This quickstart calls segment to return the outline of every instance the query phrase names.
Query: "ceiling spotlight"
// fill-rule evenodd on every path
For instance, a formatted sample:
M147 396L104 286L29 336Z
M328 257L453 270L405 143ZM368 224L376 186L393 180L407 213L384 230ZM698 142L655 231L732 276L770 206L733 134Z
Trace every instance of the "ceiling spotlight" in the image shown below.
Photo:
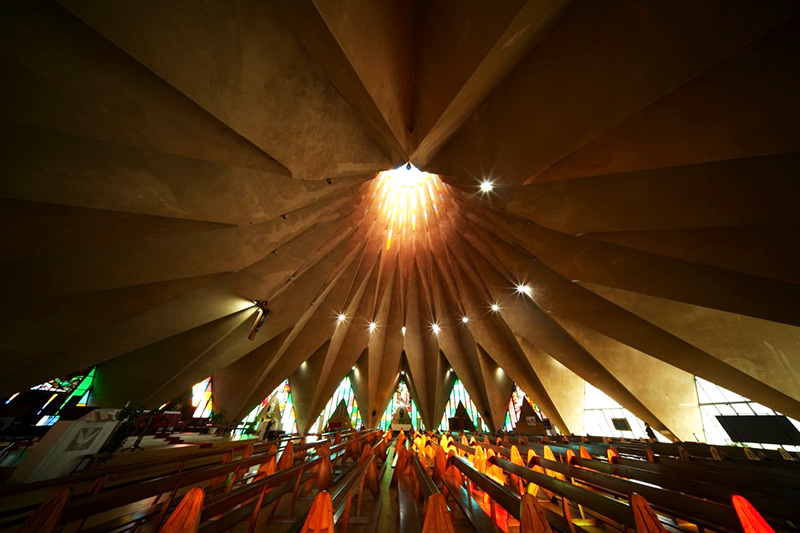
M438 335L438 332L439 334L441 328L440 327L437 323L435 323L431 325L431 327L433 332Z
M487 180L485 180L481 182L480 187L480 191L484 193L491 192L493 189L493 183Z
M465 324L469 322L469 318L467 316L463 316L461 320L463 324L464 323Z
M402 335L405 336L406 332L406 328L404 325L401 330L402 331Z
M377 328L377 324L374 322L370 322L369 325L369 331L372 332Z
M497 303L493 303L491 306L491 310L494 312L496 312L500 310L500 307Z
M518 284L516 288L516 291L521 294L526 294L524 295L530 296L531 294L531 289L528 285L522 284Z
M346 319L346 315L340 313L337 318L337 321L340 323L344 322Z

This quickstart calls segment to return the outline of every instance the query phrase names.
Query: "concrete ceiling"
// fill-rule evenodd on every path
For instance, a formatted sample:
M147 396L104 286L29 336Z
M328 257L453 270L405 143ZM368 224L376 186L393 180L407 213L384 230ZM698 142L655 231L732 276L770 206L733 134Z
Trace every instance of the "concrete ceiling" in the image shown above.
M308 429L344 376L351 375L364 419L375 424L404 370L424 420L432 427L442 418L454 369L491 427L502 426L512 381L521 387L562 430L581 432L584 380L596 386L665 435L688 439L701 430L693 380L695 374L793 417L800 418L800 135L800 72L800 4L792 0L595 2L438 0L433 2L300 0L214 2L134 0L28 0L9 3L0 22L3 178L0 182L0 277L2 281L0 395L98 364L96 402L111 407L136 399L156 407L213 373L216 405L240 418L285 378L291 377L300 429ZM376 174L410 161L444 181L438 219L390 247L374 201ZM247 339L256 314L253 300L269 300L272 312L254 340ZM478 193L482 180L493 181L493 192ZM513 290L522 281L532 289L527 296Z

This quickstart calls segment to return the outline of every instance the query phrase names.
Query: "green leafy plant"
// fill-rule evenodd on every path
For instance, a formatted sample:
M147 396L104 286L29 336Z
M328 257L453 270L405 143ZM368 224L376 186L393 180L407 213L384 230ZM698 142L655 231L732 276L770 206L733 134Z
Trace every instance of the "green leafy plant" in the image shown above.
M115 417L120 423L108 439L100 449L98 453L105 454L102 462L108 462L116 452L120 450L124 445L126 441L134 432L137 426L137 420L145 411L139 406L133 405L132 402L128 402L125 406L116 413Z
M219 425L223 425L227 419L227 411L224 409L217 411L211 411L209 415L209 421L213 424Z

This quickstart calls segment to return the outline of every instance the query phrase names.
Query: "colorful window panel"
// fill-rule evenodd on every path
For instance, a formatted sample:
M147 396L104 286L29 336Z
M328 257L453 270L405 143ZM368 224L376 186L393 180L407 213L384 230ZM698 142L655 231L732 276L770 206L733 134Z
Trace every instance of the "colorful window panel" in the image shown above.
M346 376L340 383L336 390L309 432L312 433L322 433L330 418L333 414L341 401L344 400L346 407L351 419L351 424L354 429L359 429L362 423L362 419L355 396L353 388L349 377Z
M283 431L287 434L293 434L298 433L295 413L289 381L288 378L277 387L243 419L234 431L234 439L250 438L253 433L245 433L256 421L265 407L269 404L272 399L277 395L280 409L282 414L281 423L279 428L275 428Z
M424 426L418 412L416 404L411 396L407 385L404 381L400 381L396 390L390 399L386 409L379 423L379 427L383 430L388 430L391 426L394 415L400 407L405 408L408 413L413 427L419 430L423 430Z
M87 375L82 377L76 388L71 393L62 404L59 410L63 408L73 397L78 397L79 399L76 405L82 407L88 405L91 392L94 383L96 367L91 369Z
M439 431L447 431L449 428L448 419L454 416L459 403L463 404L470 418L478 431L488 432L489 428L485 423L474 403L460 380L456 379L445 409L443 417L439 427Z
M782 414L699 377L695 377L696 386L706 443L710 444L727 445L736 444L730 438L717 419L717 415L778 415ZM741 443L752 448L776 449L781 447L791 452L800 452L800 446L782 445L763 443L749 443ZM800 422L787 416L792 424L800 430Z
M30 390L50 391L57 393L67 392L72 392L79 384L83 380L85 376L82 374L67 378L55 378L30 388Z
M648 438L645 428L645 423L610 397L585 381L584 428L586 435L622 438ZM615 428L612 419L626 418L631 430L622 431ZM659 442L671 442L655 430L653 430Z
M198 383L192 387L192 406L196 408L192 418L208 418L210 415L213 408L212 391L212 385L211 376Z
M506 415L504 425L504 430L508 432L513 431L519 422L521 410L524 400L531 406L538 417L542 420L548 418L535 403L515 384L509 402L509 406Z

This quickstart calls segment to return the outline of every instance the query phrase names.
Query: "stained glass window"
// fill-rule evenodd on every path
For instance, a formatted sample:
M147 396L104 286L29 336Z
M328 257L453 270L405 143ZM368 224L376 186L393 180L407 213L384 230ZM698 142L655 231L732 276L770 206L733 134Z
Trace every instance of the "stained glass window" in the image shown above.
M85 377L82 373L74 376L65 378L55 378L30 388L30 390L52 391L56 393L67 392L72 392Z
M527 401L541 421L548 418L535 403L515 384L509 402L509 406L505 417L504 430L510 432L515 429L519 421L523 402Z
M586 382L585 389L584 430L587 435L623 438L648 438L644 422L604 393ZM620 430L616 428L613 419L624 419L631 430ZM671 442L655 430L653 430L659 442Z
M721 425L716 416L721 415L751 415L778 415L782 414L769 408L701 378L695 377L696 386L706 443L711 444L726 445L735 444ZM800 452L800 446L782 445L763 443L749 443L744 443L747 447L773 449L782 447L788 451ZM800 422L791 418L787 417L792 424L800 430Z
M77 405L82 407L88 405L90 394L94 383L96 367L91 369L89 373L85 376L81 376L81 380L74 389L61 406L62 409L74 396L79 398Z
M355 396L353 388L349 377L347 375L340 383L333 395L314 424L309 431L311 433L322 433L324 430L329 420L336 410L340 402L344 401L348 413L350 417L352 428L359 429L362 423L362 419Z
M192 388L192 406L196 408L192 418L208 418L210 415L213 408L212 389L212 381L210 376L199 383L195 384Z
M35 424L38 426L50 426L56 423L60 418L60 412L74 396L79 398L76 406L83 407L88 405L89 399L94 381L96 368L92 368L86 375L80 374L68 379L55 379L33 388L31 390L38 390L53 391L54 393L42 407L39 411L40 414L50 403L54 401L59 393L64 392L69 392L54 415L48 416L44 416ZM47 388L56 382L62 384L55 388Z
M380 429L387 430L390 428L393 417L399 408L405 409L409 416L412 425L415 429L424 430L424 423L423 423L415 402L411 396L409 389L405 381L401 380L395 392L390 399L388 406L381 419L379 425Z
M298 432L296 423L296 419L291 390L288 378L277 387L241 421L234 432L234 439L250 438L251 435L255 434L255 424L262 412L274 398L277 400L279 410L281 414L281 421L279 426L271 429L280 430L288 434Z
M461 381L457 378L447 402L442 420L439 426L439 431L445 431L449 430L449 426L448 419L454 416L459 403L463 404L470 418L478 431L488 432L489 428L485 423L479 412Z

